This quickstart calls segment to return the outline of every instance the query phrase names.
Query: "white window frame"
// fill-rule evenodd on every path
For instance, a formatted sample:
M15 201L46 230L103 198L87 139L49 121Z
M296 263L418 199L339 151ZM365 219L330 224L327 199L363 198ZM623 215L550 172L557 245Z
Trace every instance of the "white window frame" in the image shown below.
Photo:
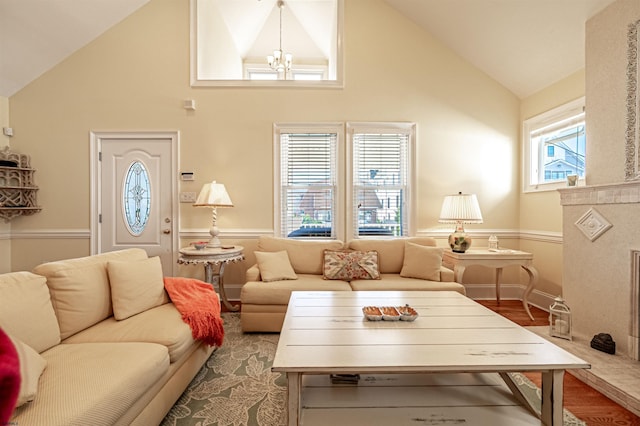
M328 74L328 65L310 64L298 64L296 63L288 73L287 71L288 81L296 81L300 82L305 81L326 81ZM277 81L281 76L278 72L272 69L265 63L256 63L252 62L243 64L244 74L244 79L251 81ZM318 76L320 79L297 79L296 75L309 74ZM260 79L252 79L252 75L261 74L272 76L276 78Z
M414 199L415 189L415 163L416 127L415 123L401 122L353 122L347 124L347 175L349 180L346 186L346 209L348 216L346 221L347 235L349 239L381 238L379 236L371 237L359 235L358 216L358 207L355 200L354 189L357 185L355 173L357 165L353 147L354 141L354 134L404 134L408 136L408 141L406 153L406 181L402 186L405 194L402 211L406 214L401 220L404 224L404 231L403 236L411 236L415 234L415 204Z
M344 151L344 123L276 123L273 125L274 171L273 191L274 199L274 236L283 237L282 214L281 180L282 176L281 159L281 134L286 133L297 133L301 132L316 133L336 133L337 137L336 162L335 166L337 167L335 192L332 209L333 213L332 224L332 239L340 239L344 234L344 212L343 193L344 171L344 162L343 155L339 154Z
M541 147L532 141L532 133L576 116L580 114L584 114L585 106L585 96L528 119L523 122L523 134L522 139L523 157L522 178L523 192L536 192L556 190L567 186L566 181L562 181L545 183L539 181L540 170L543 166L542 161ZM579 182L584 182L586 171L584 176L579 177Z

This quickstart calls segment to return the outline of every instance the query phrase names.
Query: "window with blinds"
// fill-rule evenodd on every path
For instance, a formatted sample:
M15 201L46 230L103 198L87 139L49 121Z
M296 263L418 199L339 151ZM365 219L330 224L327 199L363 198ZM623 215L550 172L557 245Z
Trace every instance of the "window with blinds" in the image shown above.
M345 240L370 236L404 236L411 235L412 210L411 185L413 181L413 155L415 143L415 123L347 123L347 133L342 123L300 124L274 124L274 227L276 236L292 238L321 238ZM345 146L345 133L350 142Z
M375 123L349 125L349 143L351 150L351 168L350 207L352 237L356 238L364 236L409 236L409 229L411 158L414 130L412 125L390 123L381 127Z
M307 129L289 128L276 126L276 151L279 157L277 184L279 194L276 198L279 209L279 220L276 224L276 233L282 237L303 238L336 238L335 220L338 213L338 151L339 129L314 129L312 125Z
M584 179L585 173L586 147L584 97L527 120L524 123L523 151L525 155L524 168L524 191L554 190L561 186L567 186L567 176L576 176L580 180Z

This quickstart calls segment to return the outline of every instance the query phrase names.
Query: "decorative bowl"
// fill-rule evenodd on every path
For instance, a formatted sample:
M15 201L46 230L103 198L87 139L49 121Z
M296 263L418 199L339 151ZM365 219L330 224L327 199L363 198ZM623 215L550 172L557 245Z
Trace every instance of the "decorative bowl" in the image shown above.
M418 316L418 315L417 311L408 305L404 305L406 306L396 308L400 314L400 320L405 321L414 321Z
M370 321L379 321L383 319L382 311L381 311L379 307L373 306L366 306L362 308L363 313L366 319Z
M197 241L199 242L194 242L190 244L194 247L195 247L196 250L201 250L205 248L207 246L208 242L206 241Z

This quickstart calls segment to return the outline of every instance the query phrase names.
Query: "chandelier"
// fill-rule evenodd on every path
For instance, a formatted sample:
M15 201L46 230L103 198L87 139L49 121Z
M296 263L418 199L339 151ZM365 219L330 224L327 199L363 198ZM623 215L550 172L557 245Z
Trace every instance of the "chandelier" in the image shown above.
M292 54L288 53L283 55L282 46L282 11L284 7L284 0L278 0L277 5L279 8L279 50L274 50L273 55L268 55L267 60L268 64L271 68L279 73L283 72L285 80L287 77L287 73L291 70L292 60Z

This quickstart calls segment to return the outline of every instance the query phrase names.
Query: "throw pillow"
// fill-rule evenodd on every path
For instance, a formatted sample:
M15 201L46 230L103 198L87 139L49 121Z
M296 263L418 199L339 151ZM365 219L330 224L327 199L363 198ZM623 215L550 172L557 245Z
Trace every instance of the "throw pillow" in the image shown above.
M276 252L254 252L256 258L262 281L267 282L281 280L296 280L298 278L290 262L287 251L280 251Z
M348 281L358 279L370 280L373 279L380 279L378 264L378 253L374 250L364 252L362 251L338 251L324 250L324 259L323 278L329 280L344 280Z
M170 301L164 289L163 274L160 260L157 256L142 260L129 262L125 261L109 261L107 266L110 284L114 316L116 320L122 320Z
M403 266L399 276L409 278L416 278L433 281L440 281L440 270L442 263L443 249L437 247L427 246L406 242L405 245Z
M32 348L16 338L8 336L14 345L19 359L21 380L20 385L20 389L16 405L18 407L26 403L31 401L35 398L39 379L45 368L47 363L45 359L37 352Z

